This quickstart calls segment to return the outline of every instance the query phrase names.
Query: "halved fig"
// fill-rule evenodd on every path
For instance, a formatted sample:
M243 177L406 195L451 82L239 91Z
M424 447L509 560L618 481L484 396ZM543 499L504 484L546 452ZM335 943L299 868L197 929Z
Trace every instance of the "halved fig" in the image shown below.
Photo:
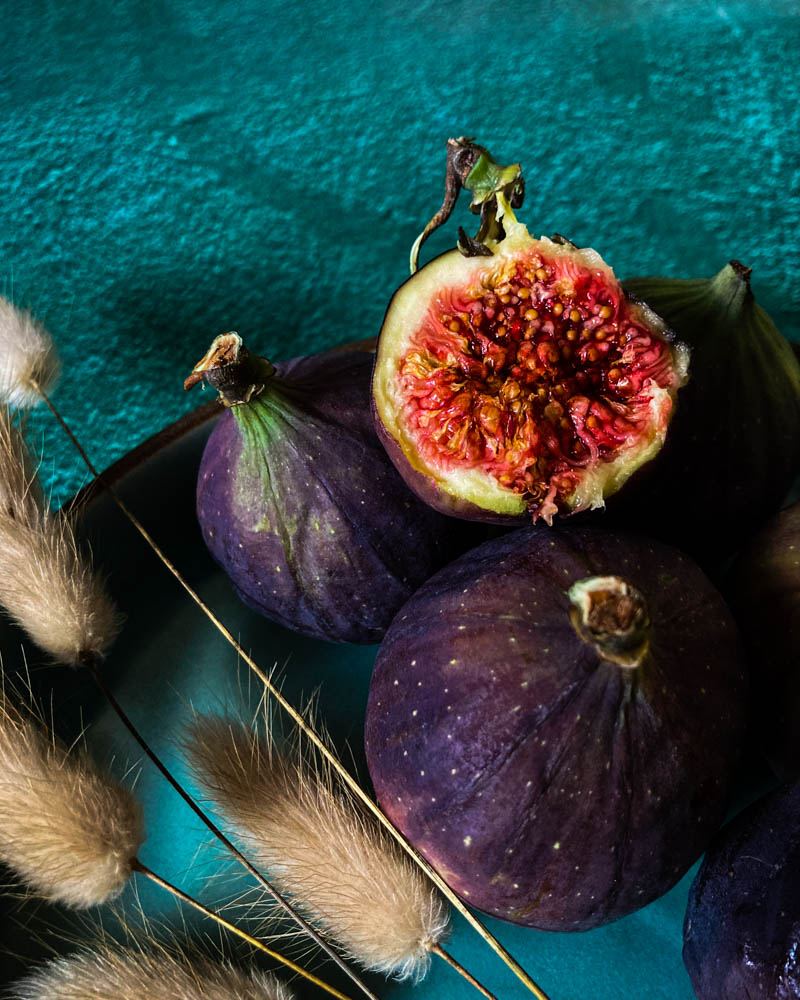
M446 203L417 243L448 214L454 202L453 187L464 186L474 192L473 208L481 211L482 226L475 240L461 232L459 248L440 256L409 279L393 296L380 335L372 387L378 430L390 456L414 491L438 510L480 520L513 521L528 515L550 522L556 514L598 507L662 447L678 390L687 378L688 351L649 307L627 296L610 268L594 250L578 248L562 238L535 240L515 217L511 206L522 200L519 168L498 167L484 150L467 140L450 140Z

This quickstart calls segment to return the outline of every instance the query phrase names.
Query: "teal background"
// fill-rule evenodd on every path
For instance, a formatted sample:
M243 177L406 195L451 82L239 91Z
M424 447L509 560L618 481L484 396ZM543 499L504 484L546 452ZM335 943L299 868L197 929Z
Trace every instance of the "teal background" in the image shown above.
M201 401L183 393L182 380L216 334L234 327L258 351L282 358L376 335L393 289L406 277L410 243L442 201L445 138L473 134L503 162L522 161L527 181L526 204L519 214L535 233L557 231L599 250L621 277L650 273L705 277L734 256L753 267L753 289L787 335L800 340L800 258L800 9L794 0L771 2L460 2L213 3L208 0L40 2L6 4L0 29L0 290L43 317L58 342L66 366L55 400L101 468ZM122 540L124 527L105 525L94 547L130 620L108 669L127 705L165 752L177 760L173 739L189 706L247 704L247 678L194 612L160 580L158 569ZM546 935L504 926L499 931L556 1000L615 1000L622 996L690 1000L692 992L680 960L680 929L688 884L686 879L669 896L631 918L582 936ZM357 746L372 650L332 649L270 628L232 604L226 582L212 573L199 548L162 523L159 531L266 664L285 664L294 695L322 684L324 712L336 734ZM214 849L197 855L203 834L146 770L139 782L151 835L143 858L202 893L205 877L219 866ZM138 756L84 682L42 670L28 651L38 683L59 685L65 726L93 718L95 749L120 770ZM46 412L32 415L32 441L43 453L42 476L60 501L85 482L85 472ZM137 504L151 507L156 530L167 498L183 498L179 523L190 508L192 469L165 464L136 485ZM465 935L453 949L507 999L523 991ZM457 218L425 248L425 259L452 244L458 223L474 224L462 205ZM438 969L417 996L443 996L453 983L448 970ZM174 922L177 911L144 889L141 897L153 915ZM15 636L2 644L5 664L14 670L21 657ZM400 987L380 987L382 995L405 995Z
M528 185L522 216L536 233L557 231L598 249L620 274L710 275L733 256L754 267L754 290L788 336L800 338L797 236L800 231L800 21L797 0L613 0L552 3L463 0L282 2L189 0L36 2L5 4L0 32L0 289L45 318L66 360L58 402L68 419L85 433L100 467L196 404L180 383L216 334L235 327L256 349L280 358L376 334L391 292L406 276L409 245L442 200L445 138L472 133L504 162L522 161ZM33 426L43 437L46 475L62 498L83 481L83 471L43 416ZM428 256L452 244L459 218L427 247Z

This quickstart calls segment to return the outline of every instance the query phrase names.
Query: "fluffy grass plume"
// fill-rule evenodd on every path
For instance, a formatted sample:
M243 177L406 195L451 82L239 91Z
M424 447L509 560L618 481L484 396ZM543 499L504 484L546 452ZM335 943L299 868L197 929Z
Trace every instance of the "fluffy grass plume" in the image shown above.
M0 408L0 605L29 635L34 642L59 662L75 665L88 661L94 662L105 654L119 631L119 618L101 577L93 568L91 560L79 547L71 520L63 514L49 510L43 500L31 458L23 439L7 412Z
M41 720L13 705L4 690L0 689L0 860L7 864L31 890L47 899L82 908L105 902L121 892L132 872L131 862L144 840L141 808L130 791L100 770L83 749L68 750L51 736Z
M268 741L263 747L257 733L217 717L197 717L188 730L185 749L195 774L224 815L248 840L249 846L280 891L293 896L299 908L364 967L402 978L421 979L430 965L430 949L442 939L448 928L448 907L421 871L405 856L372 817L367 815L326 770L317 768L300 754L283 754Z
M271 976L254 970L246 972L227 964L213 962L207 959L176 957L163 950L156 953L106 949L96 952L83 952L73 956L52 961L12 987L9 995L12 1000L291 1000L293 994Z
M50 392L60 373L60 364L53 341L41 323L28 312L17 307L4 297L0 295L0 403L13 408L31 408L41 401L40 395L31 384L31 380L35 380L45 392Z

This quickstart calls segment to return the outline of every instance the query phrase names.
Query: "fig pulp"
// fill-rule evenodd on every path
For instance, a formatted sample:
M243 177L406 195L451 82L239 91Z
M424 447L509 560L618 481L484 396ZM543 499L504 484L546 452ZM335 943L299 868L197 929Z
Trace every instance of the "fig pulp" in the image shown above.
M725 603L699 569L683 554L655 542L573 526L523 528L484 544L456 560L425 583L398 614L379 649L368 701L365 742L370 773L381 807L465 901L499 918L545 930L582 930L622 917L667 891L695 861L724 817L728 779L743 732L745 676L739 640Z
M739 548L743 540L780 508L800 467L800 365L792 350L766 312L757 304L750 286L750 269L733 260L711 279L634 278L624 282L625 289L646 301L676 332L692 351L692 377L683 391L666 446L657 460L636 476L642 480L640 490L633 484L620 499L619 522L653 534L692 553L710 567Z
M753 725L758 740L776 774L781 778L800 777L800 503L796 503L773 517L754 537L735 563L729 578L730 600L743 636L750 661L754 708Z
M229 405L210 435L201 463L197 491L197 513L206 545L247 605L297 632L334 641L364 643L378 642L396 611L420 583L458 551L461 528L419 502L408 490L386 456L375 433L368 403L372 355L361 351L331 352L275 366L248 353L235 333L219 337L187 381L187 387L206 377Z
M410 278L393 296L379 338L372 392L378 428L388 452L414 491L441 511L481 520L514 521L531 514L550 523L557 513L598 507L661 448L689 360L685 346L673 342L664 322L646 306L628 299L613 273L594 250L577 248L565 240L533 239L512 212L514 177L466 140L450 140L449 177L460 161L465 184L490 206L484 243L462 235L460 248L442 255ZM494 167L498 184L482 183Z
M796 781L758 801L729 824L714 838L691 888L684 928L684 960L698 1000L796 1000L800 995L800 782Z

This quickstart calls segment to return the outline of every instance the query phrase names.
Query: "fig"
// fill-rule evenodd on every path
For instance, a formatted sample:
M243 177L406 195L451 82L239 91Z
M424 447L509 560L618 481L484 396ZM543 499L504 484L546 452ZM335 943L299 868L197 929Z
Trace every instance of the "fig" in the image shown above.
M734 259L711 279L632 278L622 283L628 292L646 301L676 332L692 351L692 377L684 391L666 444L657 461L636 476L645 482L620 497L619 523L639 528L691 553L705 565L714 566L741 546L742 542L783 505L794 476L800 471L800 365L790 345L755 298L750 285L751 270Z
M369 390L373 356L365 351L334 351L277 365L249 353L236 332L219 336L185 382L188 388L205 378L217 390L227 407L211 434L202 457L197 486L197 513L206 545L214 559L230 577L239 596L249 607L299 633L338 642L373 643L380 639L398 608L428 576L461 550L461 526L429 509L410 493L384 453L372 424Z
M800 781L796 781L770 793L744 811L714 838L691 888L684 926L684 961L698 1000L796 1000L800 995Z
M784 779L800 776L800 503L796 503L772 518L754 537L733 566L728 581L730 600L744 639L750 663L753 694L753 727L759 744L776 774Z
M368 765L378 799L385 812L467 902L499 918L545 930L584 930L619 918L666 892L697 858L724 817L728 782L744 728L745 671L740 641L726 604L701 571L682 553L636 536L601 532L591 525L519 528L468 552L423 584L394 620L379 650L369 694L365 733Z
M440 511L472 519L513 523L531 517L551 523L555 514L598 507L662 447L678 389L686 379L689 354L650 308L627 297L612 271L594 250L578 248L562 237L534 239L515 217L512 206L522 203L520 168L496 165L486 150L465 138L448 142L448 176L445 203L421 236L412 254L413 271L420 242L449 215L461 185L473 192L472 209L481 212L482 224L474 240L461 231L459 247L429 262L396 291L389 305L379 337L372 391L378 430L392 460L418 495Z

